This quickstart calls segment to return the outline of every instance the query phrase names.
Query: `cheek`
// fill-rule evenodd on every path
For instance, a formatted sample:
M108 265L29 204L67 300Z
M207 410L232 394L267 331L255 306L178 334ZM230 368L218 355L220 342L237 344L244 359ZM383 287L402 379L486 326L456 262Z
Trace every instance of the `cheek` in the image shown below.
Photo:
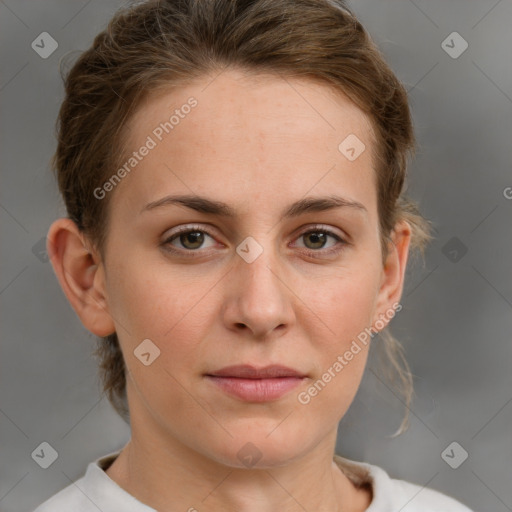
M116 267L116 281L111 293L115 303L113 314L120 327L117 331L125 361L131 375L130 385L138 398L130 403L132 407L137 408L141 399L155 414L166 416L166 411L187 411L189 425L200 421L201 412L188 391L187 379L191 379L190 371L198 368L198 362L205 359L201 342L207 334L211 316L207 314L208 300L200 300L214 283L191 284L190 280L175 272L172 275L157 265L153 267L121 264ZM158 349L149 344L150 364L146 365L137 355L142 342L149 339ZM170 415L164 422L170 426L173 422Z
M207 290L215 284L213 275L190 276L180 267L173 268L168 264L149 258L144 259L128 254L123 261L112 262L108 289L110 310L115 321L127 328L128 336L134 340L154 337L163 342L164 338L170 336L179 328L198 315L197 311L203 307L207 301L201 300Z
M374 312L378 289L378 268L369 261L365 265L362 260L359 268L345 269L339 277L331 277L322 281L324 286L311 288L309 292L303 294L304 301L317 316L317 321L326 335L317 339L324 346L322 352L327 355L332 355L332 351L343 350L346 345L350 345L350 341L366 328L370 327Z
M314 417L323 418L327 424L340 420L350 405L358 389L365 367L371 340L370 326L375 306L378 280L378 267L367 263L356 270L344 272L344 276L327 281L322 292L311 293L305 301L317 315L311 318L311 337L315 346L315 375L310 385L298 398L298 402ZM324 334L314 334L313 321Z
M110 306L127 366L145 378L134 352L145 339L151 340L160 351L158 358L150 365L160 372L158 379L170 380L172 375L178 380L189 369L197 367L197 362L206 360L203 353L205 346L200 342L207 338L213 319L214 309L215 285L221 278L210 273L199 276L190 276L181 268L170 269L169 265L153 264L134 264L137 258L127 257L124 261L114 262L109 286Z

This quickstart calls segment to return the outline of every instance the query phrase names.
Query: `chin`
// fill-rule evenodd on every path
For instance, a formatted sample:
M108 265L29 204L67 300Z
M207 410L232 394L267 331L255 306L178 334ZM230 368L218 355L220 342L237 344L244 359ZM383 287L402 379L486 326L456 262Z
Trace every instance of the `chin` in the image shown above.
M267 469L285 466L308 450L310 444L305 444L304 435L297 432L297 435L284 428L279 432L280 427L276 428L276 421L270 422L260 429L250 428L240 430L228 429L234 437L224 436L223 442L215 441L211 444L217 449L208 449L210 457L220 463L233 468L260 469ZM312 439L311 445L315 444ZM300 429L301 433L305 431Z

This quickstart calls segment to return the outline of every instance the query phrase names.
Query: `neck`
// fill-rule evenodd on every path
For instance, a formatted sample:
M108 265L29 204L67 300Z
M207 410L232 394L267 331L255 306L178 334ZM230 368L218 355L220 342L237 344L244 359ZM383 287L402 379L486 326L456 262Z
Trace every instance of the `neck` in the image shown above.
M207 509L212 512L223 511L252 512L302 512L306 510L337 512L361 512L367 509L371 501L371 494L367 491L356 488L334 462L331 455L323 456L320 450L284 466L258 469L234 468L215 461L176 443L171 443L164 449L158 448L153 437L140 438L132 434L132 438L106 472L108 476L138 500L159 511L171 512L186 510L192 512ZM326 455L330 450L323 450Z

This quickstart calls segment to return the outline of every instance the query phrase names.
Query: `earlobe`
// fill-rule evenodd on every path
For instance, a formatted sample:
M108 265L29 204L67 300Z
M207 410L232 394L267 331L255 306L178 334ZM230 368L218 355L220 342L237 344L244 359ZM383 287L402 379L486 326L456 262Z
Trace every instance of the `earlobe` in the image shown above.
M377 319L383 315L387 318L393 318L394 304L399 304L402 294L412 232L409 223L405 221L400 221L395 227L391 234L391 239L388 246L388 254L382 270L382 278L375 313L374 324Z
M64 293L85 327L94 334L102 337L115 332L115 326L107 305L103 265L93 250L86 247L86 239L73 221L67 218L60 218L53 222L49 229L47 237L47 251L55 273Z

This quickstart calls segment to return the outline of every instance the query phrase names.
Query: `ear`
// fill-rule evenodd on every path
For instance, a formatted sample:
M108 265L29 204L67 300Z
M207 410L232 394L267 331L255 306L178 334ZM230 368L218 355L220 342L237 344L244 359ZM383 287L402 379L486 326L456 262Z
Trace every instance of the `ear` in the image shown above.
M67 218L60 218L53 222L49 229L47 236L47 251L55 273L64 293L85 327L95 335L102 337L115 332L115 326L109 312L105 287L104 266L94 250L87 247L87 241L74 222Z
M375 311L375 315L373 319L372 326L379 319L387 324L393 317L399 303L402 295L405 273L408 257L412 231L408 222L404 221L400 221L395 226L391 234L388 246L388 254L384 263L382 271L382 277L377 299ZM378 329L374 330L382 330L382 328Z

